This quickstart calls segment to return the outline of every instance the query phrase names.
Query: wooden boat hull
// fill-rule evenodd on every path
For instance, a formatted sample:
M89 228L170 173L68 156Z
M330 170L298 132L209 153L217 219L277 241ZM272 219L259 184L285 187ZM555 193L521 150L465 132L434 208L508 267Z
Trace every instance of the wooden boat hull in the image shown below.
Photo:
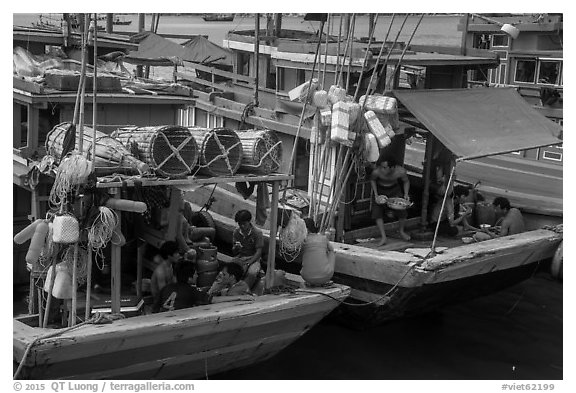
M236 302L215 304L115 321L111 324L99 325L85 325L57 337L44 340L33 346L26 360L20 378L41 379L154 379L201 378L268 359L301 336L336 307L339 303L325 294L341 301L349 295L349 288L337 284L329 288L310 289L277 295L264 295L251 302ZM13 354L15 365L20 361L28 343L53 330L34 328L14 319Z
M364 325L370 325L391 319L429 311L447 304L463 301L479 296L492 293L520 282L528 278L533 274L539 263L551 258L562 240L562 234L546 229L541 229L478 243L466 244L451 248L431 258L421 258L407 252L391 251L384 251L340 243L332 243L336 254L334 281L351 287L350 300L360 303L370 303L370 307L345 307L346 311L352 312L355 317L361 318ZM217 227L217 238L229 244L234 224L232 220L221 215L211 212ZM269 232L263 230L265 238Z

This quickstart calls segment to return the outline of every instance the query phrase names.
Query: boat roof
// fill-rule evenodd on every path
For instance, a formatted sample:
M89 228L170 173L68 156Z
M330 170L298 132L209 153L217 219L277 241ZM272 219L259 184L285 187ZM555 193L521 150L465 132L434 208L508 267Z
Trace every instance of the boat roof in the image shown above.
M148 32L145 38L140 41L138 50L132 51L125 56L123 60L129 63L154 66L169 66L180 63L184 60L197 63L211 63L227 65L231 66L233 61L232 52L217 45L211 42L202 36L198 36L181 45L154 33Z
M505 88L479 88L473 89L409 90L394 91L395 96L423 125L460 159L471 159L529 149L562 143L559 137L562 130L561 126L548 119L530 106L515 89Z

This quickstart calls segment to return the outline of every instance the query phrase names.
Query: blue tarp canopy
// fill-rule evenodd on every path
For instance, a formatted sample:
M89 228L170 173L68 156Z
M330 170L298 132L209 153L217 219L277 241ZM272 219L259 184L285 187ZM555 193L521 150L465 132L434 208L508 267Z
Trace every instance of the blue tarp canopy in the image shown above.
M529 105L514 88L472 88L470 89L426 90L402 90L394 91L395 97L441 142L460 159L470 159L563 143L559 138L562 130L561 126L547 118Z

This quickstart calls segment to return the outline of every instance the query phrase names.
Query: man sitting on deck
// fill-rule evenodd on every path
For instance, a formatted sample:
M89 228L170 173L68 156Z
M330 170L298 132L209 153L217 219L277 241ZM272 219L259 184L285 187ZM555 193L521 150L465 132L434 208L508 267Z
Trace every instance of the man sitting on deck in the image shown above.
M159 248L159 253L155 258L155 262L159 262L153 273L151 279L151 291L154 301L158 301L157 300L163 287L174 282L173 264L177 262L180 258L179 245L173 241L167 241Z
M233 292L231 287L226 294L226 296L214 297L210 294L199 290L189 284L189 280L194 272L193 264L187 261L181 261L176 264L174 268L177 282L166 285L160 292L160 295L153 305L152 311L156 313L160 311L169 311L187 308L200 305L235 301L240 300L251 301L255 298L248 292L243 292L238 289ZM237 265L233 265L240 270L241 275L243 270Z
M410 183L405 169L401 166L397 164L396 160L391 157L386 157L380 156L370 177L373 193L375 198L373 204L372 217L376 222L381 234L381 240L378 245L380 246L385 244L387 240L385 231L383 218L384 214L396 214L399 222L399 228L400 236L406 241L412 239L405 231L405 224L407 216L406 210L399 210L386 212L387 208L385 203L379 201L379 196L384 196L388 198L395 197L402 197L407 200L409 199L409 194ZM400 181L403 185L403 191L400 187Z
M208 293L216 296L220 295L225 296L246 295L250 295L251 293L250 289L245 281L243 280L244 272L241 266L235 263L227 263L223 268L221 273L222 275L222 280L215 282L209 290Z
M261 269L261 264L260 264L264 242L262 231L252 225L252 214L247 210L241 210L236 213L235 217L238 227L233 233L233 246L232 250L236 257L234 261L243 268L244 274L244 280L250 289L253 286Z
M494 199L493 204L495 211L497 217L502 217L501 226L498 236L506 236L521 233L525 231L525 223L522 214L518 208L512 208L508 199L504 197L498 197Z

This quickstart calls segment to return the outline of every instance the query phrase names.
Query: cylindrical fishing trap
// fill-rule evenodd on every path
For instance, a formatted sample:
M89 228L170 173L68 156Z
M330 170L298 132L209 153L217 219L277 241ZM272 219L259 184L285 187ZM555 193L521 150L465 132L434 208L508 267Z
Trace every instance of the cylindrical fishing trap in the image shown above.
M242 144L236 132L225 128L219 128L211 129L196 127L190 127L189 129L198 144L199 150L199 173L206 174L210 176L227 176L234 175L239 168L242 160Z
M240 170L244 172L249 172L263 174L269 174L278 170L280 167L282 159L282 147L281 142L275 132L268 130L247 130L243 131L237 131L238 136L242 144L242 150L243 152Z
M131 170L141 173L149 172L149 167L131 154L129 150L125 148L123 144L114 138L100 131L96 131L96 138L94 142L93 137L94 129L84 126L83 129L83 156L90 160L94 160L95 171L100 174L104 172L111 173L117 170ZM55 126L48 134L45 145L47 153L53 156L59 160L62 159L62 155L66 133L71 126L70 122L65 122ZM92 159L92 144L96 142L95 157ZM76 141L80 135L78 126L76 129Z
M188 129L184 127L175 126L122 127L116 130L112 135L130 149L136 148L140 159L147 163L158 174L163 176L172 177L184 176L190 174L197 163L198 157L198 147L196 141Z

